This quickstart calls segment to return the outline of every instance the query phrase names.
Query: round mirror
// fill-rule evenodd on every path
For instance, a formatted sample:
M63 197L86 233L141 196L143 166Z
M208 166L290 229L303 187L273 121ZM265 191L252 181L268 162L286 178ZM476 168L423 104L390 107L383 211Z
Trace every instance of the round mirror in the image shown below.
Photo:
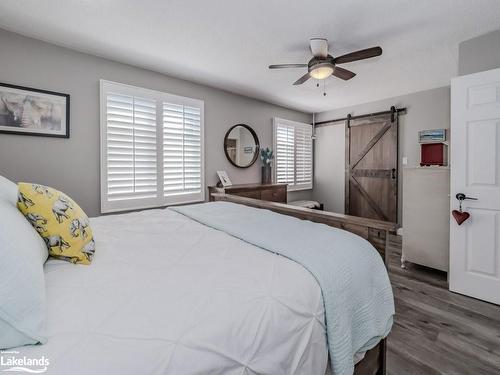
M224 151L226 156L231 163L237 167L242 168L250 167L257 159L259 155L259 147L260 147L258 138L254 130L249 126L245 124L238 124L231 127L227 132L224 139Z

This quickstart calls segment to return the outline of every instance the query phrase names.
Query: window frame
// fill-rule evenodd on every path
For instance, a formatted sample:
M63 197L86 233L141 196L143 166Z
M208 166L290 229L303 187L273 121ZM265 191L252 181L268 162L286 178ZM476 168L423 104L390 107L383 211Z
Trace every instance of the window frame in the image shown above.
M204 100L185 97L149 89L101 79L100 84L100 187L101 213L107 213L163 207L171 205L201 202L205 201L205 142L204 119ZM156 198L146 198L128 199L113 201L108 200L107 149L107 94L111 92L119 94L156 100L156 120L157 182ZM200 148L201 161L200 192L183 194L168 197L164 197L163 144L163 104L166 102L179 105L196 107L200 109Z
M304 184L297 184L297 150L296 135L294 135L294 168L293 172L294 178L294 182L288 185L287 191L293 191L312 190L314 186L314 143L312 137L311 140L311 179L310 183ZM291 126L295 128L299 128L310 127L311 129L311 138L313 134L312 125L308 124L276 117L273 117L273 149L275 153L275 162L273 175L275 183L278 183L277 178L277 156L278 158L277 151L277 128L280 123L287 126Z

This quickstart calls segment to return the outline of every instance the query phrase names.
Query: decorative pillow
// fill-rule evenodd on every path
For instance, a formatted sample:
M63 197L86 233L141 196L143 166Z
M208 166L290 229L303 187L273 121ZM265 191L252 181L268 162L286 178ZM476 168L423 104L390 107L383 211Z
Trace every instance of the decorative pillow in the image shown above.
M51 256L74 263L89 264L92 260L95 250L95 244L87 215L71 198L59 191L43 185L27 183L18 183L19 190L17 206L31 224L44 240Z
M46 246L40 237L19 211L16 207L17 186L4 178L1 182L8 189L3 191L0 183L0 324L0 350L26 345L46 342L44 331L45 312L46 312L45 280L43 265L47 258L48 254ZM15 192L12 196L12 187L12 183L15 187Z

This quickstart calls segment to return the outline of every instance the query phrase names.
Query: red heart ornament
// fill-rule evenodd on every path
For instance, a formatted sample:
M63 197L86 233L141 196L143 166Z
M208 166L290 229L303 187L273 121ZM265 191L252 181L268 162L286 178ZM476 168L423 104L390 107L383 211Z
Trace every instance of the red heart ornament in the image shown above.
M470 217L470 214L467 212L461 212L457 210L453 210L452 213L453 216L459 225L460 225Z

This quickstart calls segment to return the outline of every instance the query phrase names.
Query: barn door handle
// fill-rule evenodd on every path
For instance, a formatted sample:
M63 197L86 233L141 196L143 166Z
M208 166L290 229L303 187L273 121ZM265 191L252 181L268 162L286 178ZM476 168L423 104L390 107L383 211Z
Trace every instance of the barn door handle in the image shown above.
M392 179L396 179L396 170L394 167L391 171L391 177Z
M456 194L456 199L460 201L467 200L479 200L476 198L472 197L468 197L463 193L460 193Z

